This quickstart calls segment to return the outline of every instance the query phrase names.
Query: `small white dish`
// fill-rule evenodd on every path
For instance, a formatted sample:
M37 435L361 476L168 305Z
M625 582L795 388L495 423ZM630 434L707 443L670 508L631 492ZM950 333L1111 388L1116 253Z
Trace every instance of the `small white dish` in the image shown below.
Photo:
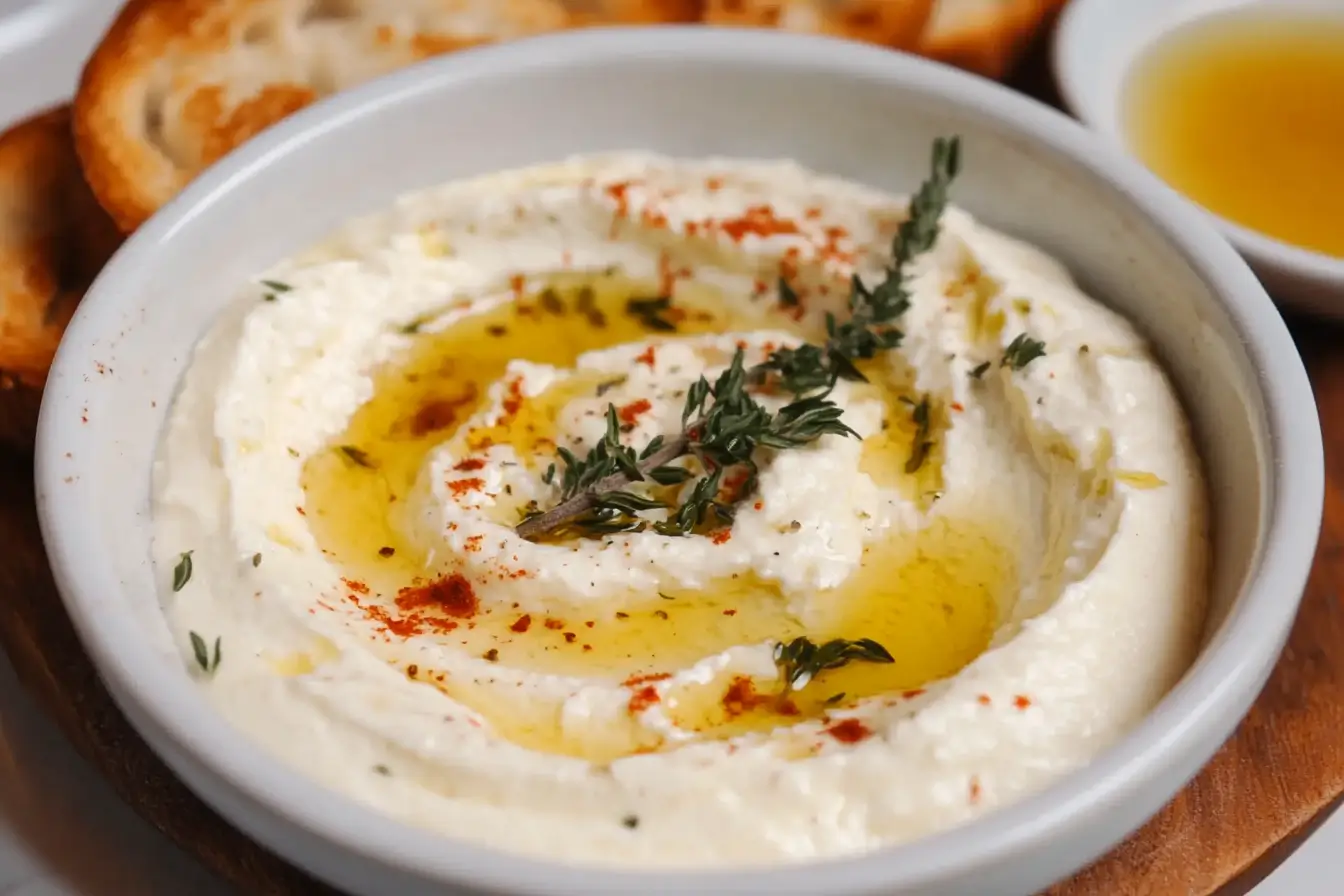
M1275 14L1306 11L1344 16L1344 8L1338 0L1105 0L1072 0L1060 17L1054 39L1053 68L1064 103L1083 123L1127 150L1121 102L1127 76L1147 48L1172 31L1199 18L1251 6L1272 8ZM1249 263L1275 300L1288 309L1344 320L1344 259L1306 250L1241 226L1196 205L1209 216Z

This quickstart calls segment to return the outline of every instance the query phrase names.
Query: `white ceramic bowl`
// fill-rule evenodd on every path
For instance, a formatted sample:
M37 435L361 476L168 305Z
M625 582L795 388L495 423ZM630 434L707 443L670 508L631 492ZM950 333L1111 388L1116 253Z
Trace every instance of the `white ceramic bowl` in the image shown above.
M1258 5L1270 8L1277 14L1306 10L1344 18L1340 0L1107 0L1070 0L1059 20L1054 38L1053 68L1064 102L1081 121L1121 147L1126 145L1121 101L1127 75L1133 64L1157 39L1205 15L1226 13L1240 6ZM1209 217L1250 263L1274 298L1288 308L1344 320L1344 260L1298 247L1267 236L1196 206Z
M207 172L130 239L88 293L57 356L41 417L37 479L43 534L67 608L114 698L147 741L197 793L245 832L319 876L359 894L439 894L451 883L492 891L579 894L1027 894L1079 868L1139 826L1189 779L1233 730L1270 672L1292 622L1316 543L1323 493L1321 440L1310 385L1279 314L1243 262L1201 217L1077 123L998 86L929 62L845 42L766 32L672 28L573 32L467 52L421 65L318 104L260 136ZM242 282L354 215L385 207L397 193L462 176L594 150L648 148L671 154L792 157L814 168L901 191L919 180L934 135L961 133L966 160L955 198L988 221L1056 252L1086 284L1146 330L1188 404L1215 500L1214 604L1207 645L1189 673L1133 733L1088 766L1041 793L954 831L850 860L749 871L657 875L576 868L508 855L397 825L278 763L208 708L167 633L150 564L149 477L157 439L193 345Z

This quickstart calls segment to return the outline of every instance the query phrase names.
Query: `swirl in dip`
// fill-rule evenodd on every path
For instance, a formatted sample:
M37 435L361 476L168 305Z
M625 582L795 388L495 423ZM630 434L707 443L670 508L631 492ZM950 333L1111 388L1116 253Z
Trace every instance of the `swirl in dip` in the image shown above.
M1091 759L1146 714L1191 662L1204 618L1206 547L1202 474L1177 397L1134 329L1081 291L1058 262L947 207L935 242L904 264L900 344L873 352L820 394L845 425L789 445L756 445L747 465L720 468L703 516L670 526L715 463L688 451L666 465L684 472L627 486L636 507L521 535L519 524L562 503L591 450L613 439L639 457L696 426L716 398L687 413L688 395L735 364L750 373L776 352L827 341L827 323L850 320L851 275L871 290L885 277L909 201L782 162L678 161L641 153L592 156L450 184L408 198L255 283L199 346L171 416L155 471L156 557L183 657L221 712L252 737L323 783L412 824L517 851L582 862L677 867L773 862L852 854L949 827L1033 791ZM795 398L777 378L749 375L744 399L778 424Z

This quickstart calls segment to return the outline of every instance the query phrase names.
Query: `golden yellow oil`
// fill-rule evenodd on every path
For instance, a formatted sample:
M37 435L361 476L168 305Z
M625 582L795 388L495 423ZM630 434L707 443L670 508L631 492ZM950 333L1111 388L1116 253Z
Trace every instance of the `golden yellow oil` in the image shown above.
M470 618L455 620L427 636L507 668L625 683L633 711L650 697L650 679L734 647L805 636L815 640L873 638L896 658L891 664L858 663L821 673L805 687L781 699L734 700L746 685L730 677L668 693L663 709L681 727L714 738L787 725L878 694L899 696L958 670L986 648L996 628L1005 596L1016 586L1016 554L988 521L943 520L909 539L895 538L868 548L861 571L838 589L816 593L802 607L790 606L774 584L748 575L719 581L702 591L650 594L643 603L600 610L556 607L545 618L490 604ZM507 441L524 453L549 454L556 413L571 396L553 390L521 404L506 432L458 432L512 358L569 367L584 352L659 335L624 310L629 297L649 294L651 285L614 277L557 282L551 290L419 337L407 354L375 373L373 398L353 416L347 429L307 462L304 472L307 520L323 550L368 591L360 600L394 616L396 591L431 573L412 542L403 535L398 510L432 447L451 437ZM561 704L481 680L454 679L428 667L407 667L407 672L481 713L500 735L529 748L605 762L623 755L667 747L630 713L610 723L566 725ZM941 486L940 437L948 425L945 408L931 399L920 425L907 373L879 376L872 366L872 388L887 408L887 424L865 443L862 465L880 484L934 501ZM725 313L727 303L707 288L680 284L676 304L683 315L676 335L761 328L798 329L788 318L767 312L749 316ZM765 679L748 685L756 696L778 695L783 682ZM922 430L930 443L921 464L910 460ZM312 670L311 660L282 662L291 675Z
M925 530L867 548L861 569L838 589L814 595L799 620L786 632L761 631L755 641L805 634L818 644L833 638L869 638L883 645L895 660L891 663L854 662L837 669L823 671L801 689L787 693L785 701L754 701L748 707L733 706L733 677L686 688L668 697L669 713L679 726L719 738L774 728L800 718L816 718L835 708L876 696L904 697L930 682L952 675L985 650L998 626L1002 604L1017 581L1017 558L996 532L982 524L939 518ZM779 680L752 681L751 690L758 694L777 694L783 689Z
M659 701L676 727L715 739L772 730L877 696L907 697L927 683L954 674L986 649L999 623L1000 607L1017 581L1016 558L995 532L985 526L942 519L915 535L871 548L860 571L840 588L815 594L799 614L792 614L774 586L748 577L717 582L701 593L664 594L649 606L616 614L590 613L529 619L526 632L514 632L520 613L485 613L445 637L447 642L510 667L625 682L631 711ZM491 681L454 679L420 667L416 674L482 714L502 736L529 748L602 762L667 746L628 712L592 725L565 724L561 702L494 685ZM735 646L788 640L803 634L820 644L833 638L876 640L891 653L894 663L857 662L820 673L802 688L785 693L778 677L750 680L728 673L703 684L680 687L658 700L652 687L662 675Z
M430 450L457 432L459 425L479 409L491 384L502 377L509 361L517 359L566 367L584 353L658 335L624 309L629 298L655 294L656 285L613 276L557 278L552 288L419 337L410 351L374 374L373 398L354 414L346 430L306 463L303 476L307 522L327 554L353 570L376 592L391 593L425 571L425 560L397 526L397 503L407 496ZM680 283L676 305L686 313L677 325L679 336L763 326L764 316L748 320L724 312L725 303L708 288ZM546 400L522 403L507 434L481 431L471 437L513 442L523 456L554 426L554 416L567 396L562 389L549 391ZM770 317L769 326L782 326L779 316Z
M1147 166L1178 190L1216 214L1271 237L1328 255L1344 257L1344 110L1344 15L1294 11L1263 2L1244 9L1202 18L1171 33L1142 55L1127 81L1123 97L1124 124L1131 147Z

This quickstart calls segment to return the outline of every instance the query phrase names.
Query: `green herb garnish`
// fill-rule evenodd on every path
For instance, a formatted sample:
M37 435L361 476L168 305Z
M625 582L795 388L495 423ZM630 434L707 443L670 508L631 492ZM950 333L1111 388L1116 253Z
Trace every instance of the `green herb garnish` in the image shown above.
M870 288L855 275L851 280L848 320L841 322L832 313L826 316L827 341L821 346L809 344L777 350L753 372L754 378L772 380L797 396L826 387L837 379L865 381L856 362L873 358L880 352L900 346L904 333L893 323L909 308L908 265L919 255L933 247L940 231L939 221L946 206L950 184L960 170L959 140L938 138L933 145L930 174L911 199L908 218L900 224L892 243L891 258L883 279ZM779 281L780 302L787 307L798 302L798 295L783 278Z
M1008 366L1015 371L1020 371L1034 360L1045 355L1045 342L1034 339L1024 332L1015 337L1005 350L999 366Z
M198 633L191 631L189 636L195 660L202 670L208 674L213 674L218 668L221 658L221 637L216 638L213 647L213 655L208 651L206 642Z
M373 470L376 466L367 452L353 445L341 445L338 449L343 456L350 462L357 466Z
M260 283L268 290L263 296L263 301L272 302L276 300L278 294L285 293L292 290L292 286L284 282L272 280L261 280Z
M918 403L908 402L913 405L912 418L916 428L910 455L904 467L906 474L912 474L918 471L924 463L933 445L930 435L931 426L930 401L927 393Z
M561 315L565 313L566 307L563 300L557 291L552 287L547 287L538 295L538 301L544 311L556 315Z
M982 378L985 372L987 372L992 365L991 361L985 361L974 368L969 372L969 376L974 379L978 380Z
M666 316L672 305L672 299L668 296L661 296L652 298L630 298L626 304L626 312L639 321L642 326L651 331L666 332L675 332L677 328L675 322Z
M773 658L784 685L785 693L802 689L822 671L838 668L857 661L885 664L894 663L894 657L879 643L871 639L850 640L837 638L818 645L803 635L788 642L779 642L774 649Z
M173 592L179 592L190 580L193 572L192 551L189 550L181 553L174 569L172 585Z
M935 245L951 182L960 168L959 142L956 137L934 141L930 174L911 199L908 218L898 226L884 278L870 288L854 275L845 322L827 314L825 343L774 350L764 362L747 370L741 349L713 384L703 376L688 390L680 434L654 437L642 450L620 444L615 406L608 406L606 436L582 459L563 447L556 452L562 465L559 504L545 512L526 513L514 531L529 541L556 533L594 535L643 530L650 524L638 515L646 510L668 510L668 519L651 524L662 535L689 535L709 522L732 523L734 502L754 489L757 470L753 456L758 448L785 450L808 444L828 434L858 436L841 418L843 410L827 397L838 379L865 380L856 363L899 345L904 335L894 322L909 308L908 268L912 260ZM684 457L694 458L701 477L683 502L675 508L625 490L634 483L646 481L674 486L698 475L675 462ZM630 299L626 309L650 329L676 329L665 316L671 305L671 298ZM753 384L791 393L796 400L772 414L747 391ZM928 450L928 404L911 463L922 464ZM743 476L726 503L719 497L729 469ZM798 296L782 277L779 286L781 304L797 304ZM552 465L543 478L551 482L556 474Z

